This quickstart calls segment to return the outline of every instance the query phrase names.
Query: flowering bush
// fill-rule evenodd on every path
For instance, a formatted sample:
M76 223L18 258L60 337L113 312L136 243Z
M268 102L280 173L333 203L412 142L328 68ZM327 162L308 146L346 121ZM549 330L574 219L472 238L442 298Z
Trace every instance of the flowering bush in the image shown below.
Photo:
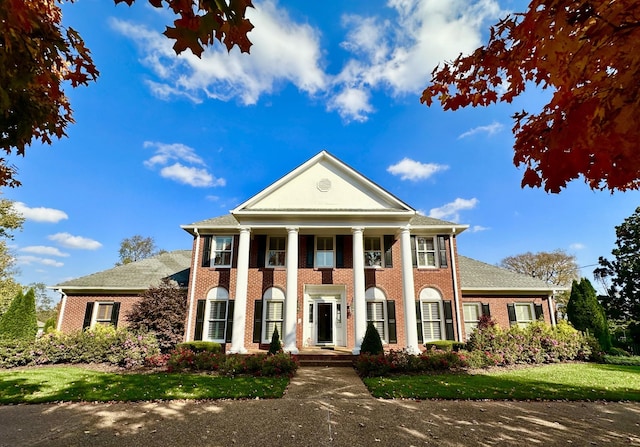
M405 351L396 351L392 350L386 353L374 355L370 354L361 354L356 361L356 368L360 376L367 377L374 377L400 373L417 373L455 370L466 366L463 354L458 352L431 349L419 355L410 354Z
M115 328L111 326L98 326L94 329L67 333L52 332L44 335L33 342L23 343L13 343L0 350L0 367L64 363L106 363L127 368L133 368L143 366L146 358L159 353L157 342L153 334L143 333L135 333L123 328Z
M186 370L197 371L214 371L227 376L245 375L264 376L292 376L298 368L298 361L296 357L285 353L279 353L274 355L258 354L247 355L233 354L228 355L209 352L208 351L196 352L184 347L178 347L170 353L167 363L168 372L178 372Z

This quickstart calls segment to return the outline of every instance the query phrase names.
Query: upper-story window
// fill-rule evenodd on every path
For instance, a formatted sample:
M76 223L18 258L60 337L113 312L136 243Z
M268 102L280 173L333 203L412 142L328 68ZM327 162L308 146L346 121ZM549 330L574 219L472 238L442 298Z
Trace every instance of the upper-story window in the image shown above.
M334 240L333 236L316 236L316 241L315 268L334 268Z
M380 237L364 237L364 265L371 268L382 267L383 265L382 246Z
M443 268L447 267L446 242L446 236L415 236L415 246L417 265L420 268L429 268L438 267Z
M233 235L217 235L213 236L204 236L204 244L202 262L202 267L231 267L233 246Z
M272 236L268 238L268 245L266 261L266 267L285 267L285 257L286 237L276 237Z

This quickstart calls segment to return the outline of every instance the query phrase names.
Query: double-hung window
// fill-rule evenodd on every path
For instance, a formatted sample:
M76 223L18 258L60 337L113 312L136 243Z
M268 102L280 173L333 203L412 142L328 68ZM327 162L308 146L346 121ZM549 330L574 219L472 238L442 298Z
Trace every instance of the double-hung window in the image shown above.
M416 251L417 263L418 267L437 267L436 255L437 251L436 238L429 236L416 236Z
M107 303L97 302L96 305L95 325L107 325L111 324L112 320L113 311L114 303Z
M233 236L214 236L212 241L213 245L213 249L211 255L211 263L212 267L231 267L231 262L233 242Z
M268 246L266 263L266 267L285 267L285 256L286 238L278 236L278 237L271 236L268 240Z
M386 340L385 321L384 309L385 309L385 301L369 301L366 303L367 313L367 325L370 321L378 332L382 340Z
M468 338L473 331L477 328L480 317L482 313L481 303L464 303L463 306L465 333Z
M225 340L227 313L227 300L209 300L207 340L211 341L224 342Z
M439 340L443 339L442 334L442 325L441 302L437 301L421 301L421 310L423 333L423 338L424 342Z
M263 338L263 342L270 342L275 329L277 328L280 339L283 339L283 313L284 301L269 299L265 301L265 332Z
M374 268L379 267L383 267L382 245L380 237L364 237L364 263L365 267Z
M518 325L523 327L535 321L535 315L532 303L515 303L514 305L516 320Z
M334 240L333 236L316 236L316 249L315 268L334 268Z

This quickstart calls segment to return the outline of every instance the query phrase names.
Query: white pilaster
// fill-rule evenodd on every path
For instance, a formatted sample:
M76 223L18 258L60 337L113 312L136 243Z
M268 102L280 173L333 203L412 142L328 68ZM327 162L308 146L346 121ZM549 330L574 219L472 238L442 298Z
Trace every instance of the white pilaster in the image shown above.
M247 302L248 280L250 239L250 227L241 227L240 230L237 265L237 274L232 336L232 345L229 352L243 354L247 352L245 345L245 336L246 316Z
M353 281L354 287L353 297L354 317L354 327L355 345L353 351L355 355L359 354L361 346L366 330L367 323L366 316L365 287L364 258L363 228L359 227L352 228L353 238L353 273L354 277Z
M286 266L286 285L285 308L283 335L284 335L284 345L283 350L290 353L295 354L299 352L296 344L297 314L297 310L298 298L297 294L298 288L298 227L287 227Z
M402 288L404 311L406 342L406 351L413 354L418 354L421 352L418 345L416 313L416 303L413 270L410 235L410 230L408 226L402 228L400 235L402 263Z

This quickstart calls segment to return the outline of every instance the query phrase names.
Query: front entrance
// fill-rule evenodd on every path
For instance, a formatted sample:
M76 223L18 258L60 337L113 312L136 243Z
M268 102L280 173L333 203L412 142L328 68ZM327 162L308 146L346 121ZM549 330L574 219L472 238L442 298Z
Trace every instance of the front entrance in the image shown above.
M329 303L317 302L317 307L317 344L334 344L333 333L333 311L334 303Z

